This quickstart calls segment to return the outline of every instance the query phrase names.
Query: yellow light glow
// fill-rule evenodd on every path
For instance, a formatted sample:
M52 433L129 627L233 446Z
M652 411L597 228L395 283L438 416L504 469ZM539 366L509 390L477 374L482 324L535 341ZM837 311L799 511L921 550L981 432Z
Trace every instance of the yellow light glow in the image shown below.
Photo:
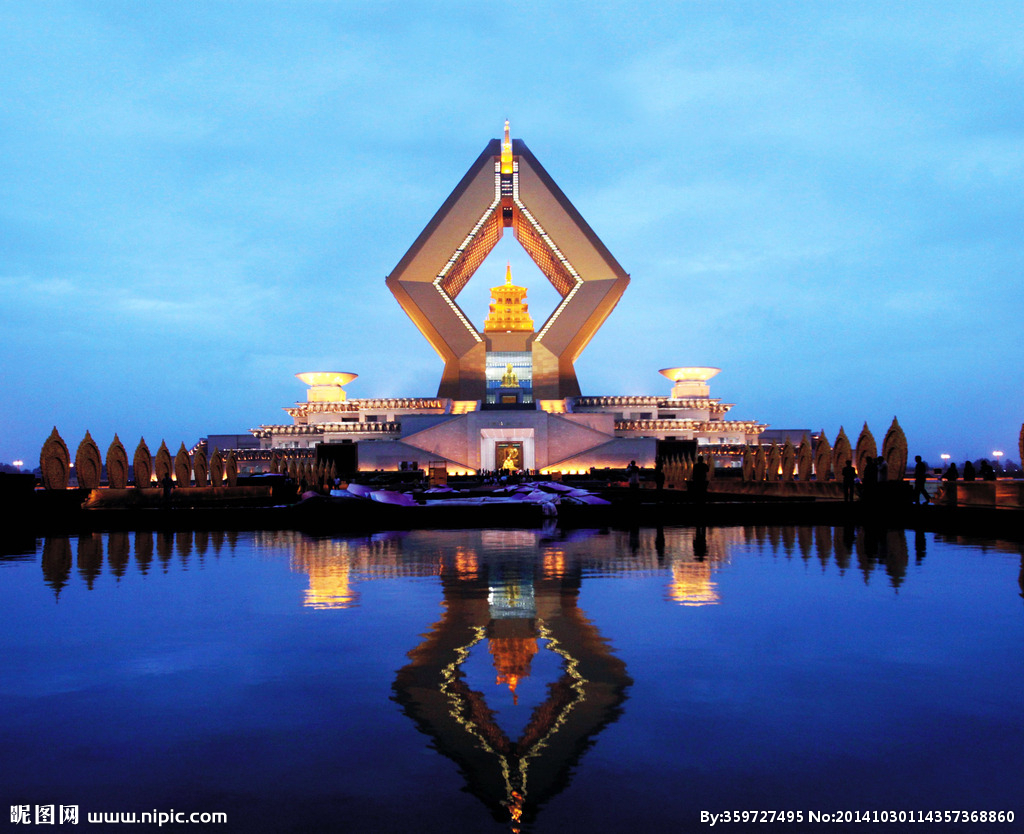
M507 266L505 284L491 288L491 302L484 326L484 332L534 332L534 323L528 312L526 300L527 288L512 284L510 262Z
M680 562L673 565L672 572L672 580L669 586L669 595L672 600L685 606L700 606L720 603L720 598L715 584L711 579L712 570L710 564L706 562Z
M295 376L310 387L307 392L307 402L316 403L335 403L344 402L347 396L342 386L356 378L358 374L343 372L303 372Z
M500 174L513 174L513 161L512 148L510 136L510 127L509 120L506 118L504 128L504 138L501 151L500 170Z
M358 375L354 373L342 372L306 372L296 374L296 377L309 386L322 386L326 385L343 386L355 379Z
M709 380L719 373L721 369L712 367L694 367L682 367L662 369L658 372L675 383L687 381L700 382L705 382Z

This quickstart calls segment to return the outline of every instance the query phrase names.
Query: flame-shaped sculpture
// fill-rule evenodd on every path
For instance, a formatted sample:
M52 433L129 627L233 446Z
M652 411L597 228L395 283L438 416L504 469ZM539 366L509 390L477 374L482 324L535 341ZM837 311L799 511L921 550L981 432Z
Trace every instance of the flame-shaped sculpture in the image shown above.
M887 464L889 480L901 481L905 477L907 465L908 451L906 437L895 416L883 440L883 457Z
M804 482L811 480L813 461L812 445L809 438L805 432L796 452L796 465L797 477L799 481Z
M173 471L173 462L169 450L166 445L165 441L162 440L155 459L155 471L157 482L163 483L164 479L171 476Z
M190 486L192 481L192 468L190 455L182 442L174 460L174 470L175 476L178 486L185 487Z
M193 466L195 486L200 487L206 487L208 484L208 464L204 446L200 445L193 457L192 466Z
M153 470L153 461L152 456L144 438L141 438L134 454L133 461L134 483L136 488L145 488L151 485Z
M873 436L866 422L865 422L856 444L855 465L859 476L863 479L869 457L872 459L877 458L877 446Z
M823 482L828 481L832 473L832 448L823 429L820 434L815 453L814 467L816 480Z
M40 454L40 464L43 485L46 490L58 490L67 489L70 475L70 455L66 445L55 427L43 445Z
M215 447L210 460L210 471L211 485L214 487L222 487L224 482L224 462L219 449Z
M236 487L238 479L238 465L236 456L234 450L230 450L225 465L225 476L229 487Z
M768 460L763 446L758 446L754 459L754 480L758 482L765 480L766 470L768 466Z
M780 479L781 457L781 450L776 443L773 441L769 450L767 460L766 476L768 481L777 481Z
M128 479L128 461L126 451L116 433L107 451L106 462L108 487L114 489L123 489L127 487Z
M100 486L102 471L102 464L99 449L88 431L76 450L75 467L79 488L96 489Z
M853 458L851 445L842 425L836 438L833 449L832 462L832 469L835 477L838 479L847 462Z
M782 468L781 479L790 483L794 478L794 471L796 463L796 450L788 436L781 453L781 470Z

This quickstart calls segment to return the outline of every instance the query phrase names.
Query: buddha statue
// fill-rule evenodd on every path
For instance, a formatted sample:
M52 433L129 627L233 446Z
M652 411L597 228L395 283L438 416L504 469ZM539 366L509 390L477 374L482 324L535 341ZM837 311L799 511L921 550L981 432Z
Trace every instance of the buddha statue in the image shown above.
M517 374L514 372L512 363L507 363L506 371L501 380L501 387L506 388L518 387L519 384Z

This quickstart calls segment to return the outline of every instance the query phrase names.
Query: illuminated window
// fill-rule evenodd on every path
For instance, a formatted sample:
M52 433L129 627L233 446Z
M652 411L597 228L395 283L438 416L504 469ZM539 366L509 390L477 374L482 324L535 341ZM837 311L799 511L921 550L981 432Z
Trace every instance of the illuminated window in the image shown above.
M492 351L487 354L485 371L486 385L486 403L509 403L514 402L533 403L532 384L532 354L527 351Z

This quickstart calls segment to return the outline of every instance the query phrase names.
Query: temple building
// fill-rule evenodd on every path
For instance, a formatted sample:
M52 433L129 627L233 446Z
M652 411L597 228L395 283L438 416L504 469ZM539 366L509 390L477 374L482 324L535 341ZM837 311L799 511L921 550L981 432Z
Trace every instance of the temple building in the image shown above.
M303 457L323 445L346 445L350 469L365 471L441 465L452 474L501 469L572 473L625 466L632 460L649 468L657 458L704 447L720 466L738 462L744 446L756 442L767 426L752 420L725 419L732 406L711 397L708 383L718 368L680 367L660 371L674 383L667 396L583 396L573 365L620 299L630 278L522 141L511 139L507 120L503 139L490 142L385 281L389 290L445 364L435 398L349 399L343 389L357 374L344 372L314 372L296 374L309 387L305 400L285 409L292 423L251 429L261 449L247 451L244 460L255 465L276 451ZM561 298L546 320L536 325L528 309L527 288L514 284L510 263L503 282L494 286L481 330L456 300L499 240L508 227Z

